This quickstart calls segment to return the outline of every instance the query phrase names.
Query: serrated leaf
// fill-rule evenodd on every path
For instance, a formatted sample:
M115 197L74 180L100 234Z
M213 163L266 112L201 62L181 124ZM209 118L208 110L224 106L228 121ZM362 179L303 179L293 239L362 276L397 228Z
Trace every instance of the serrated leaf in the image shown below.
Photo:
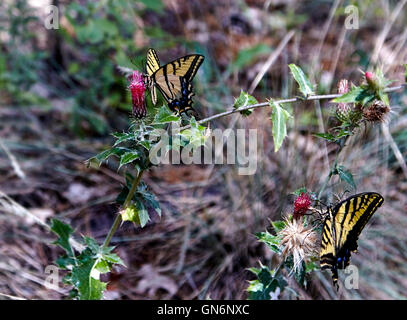
M51 222L51 231L58 235L58 239L53 243L58 245L66 251L69 258L73 258L74 256L74 252L70 244L70 238L73 233L73 229L68 225L57 219L52 219Z
M143 228L148 222L150 218L149 217L148 211L146 209L143 203L141 202L137 202L136 204L138 208L138 211L140 223L141 228Z
M112 134L117 140L115 142L113 146L116 146L121 143L127 141L131 140L135 140L135 136L133 134L129 133L121 133L117 132Z
M173 113L168 107L164 105L164 106L161 107L155 116L153 123L154 124L164 124L172 122L176 122L180 120L180 118Z
M299 86L299 89L304 96L305 97L307 97L315 94L312 86L308 78L305 74L302 69L294 64L290 64L289 67L294 78Z
M275 236L266 231L267 232L260 232L255 234L255 235L259 241L265 243L269 249L276 253L280 254L281 252L280 247L279 249L281 239L277 236Z
M342 166L338 166L337 169L338 174L341 180L345 182L351 186L352 188L356 189L356 185L353 178L353 175L347 170Z
M84 300L99 300L103 298L103 293L106 288L106 283L101 282L95 275L93 272L96 266L98 261L95 259L90 259L84 263L79 266L75 266L72 270L72 282L77 289L79 294L79 299Z
M121 155L120 160L120 167L124 165L128 164L139 158L140 158L140 156L139 152L135 151L129 151L131 152L127 152Z
M363 88L359 86L355 87L352 87L350 91L332 100L332 102L337 103L353 103L358 102L360 101L362 96L366 94L366 89Z
M278 287L282 291L288 285L287 281L280 275L275 276L276 270L271 271L268 267L261 265L261 269L251 268L257 276L256 280L249 281L249 285L247 289L249 293L249 299L254 300L270 300L271 298L270 292L275 292Z
M142 197L144 202L147 206L151 208L161 217L161 208L159 203L156 198L154 194L150 193L146 188L144 189L138 190L137 193L138 194Z
M234 107L236 109L249 106L249 105L253 105L258 103L258 102L254 97L247 93L242 90L239 97L235 99L233 108ZM244 116L247 116L251 114L253 110L249 109L250 110L245 110L239 112Z
M195 149L205 144L206 141L209 136L207 134L207 128L199 124L194 117L191 117L190 124L191 128L183 130L179 134L180 139L174 139L172 144L172 148L178 146L177 143L181 146L191 145L192 149Z
M125 153L127 149L119 147L114 147L100 153L91 159L96 159L100 163L108 158L113 155L119 157L124 153Z
M274 151L277 152L282 145L283 141L287 134L287 122L291 115L284 109L280 105L276 103L272 100L270 100L269 103L272 109L271 119L273 126L272 130L274 145Z

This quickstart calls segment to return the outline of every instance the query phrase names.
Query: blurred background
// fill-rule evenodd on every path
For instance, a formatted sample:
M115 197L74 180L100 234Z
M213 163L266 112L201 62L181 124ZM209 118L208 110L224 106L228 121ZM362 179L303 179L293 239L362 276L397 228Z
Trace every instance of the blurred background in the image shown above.
M206 1L152 0L65 1L61 0L5 0L0 2L0 294L29 299L61 299L67 296L68 288L50 290L43 286L45 266L52 264L62 251L50 243L56 238L40 224L56 217L72 224L80 234L90 235L102 242L118 210L115 200L124 182L116 162L110 161L99 169L86 168L84 161L109 146L113 140L110 132L126 130L130 122L131 101L127 80L116 66L143 70L148 47L156 48L162 64L186 54L198 53L206 56L195 80L195 106L202 118L229 109L242 89L251 92L260 101L270 98L289 97L298 94L287 64L294 63L302 67L317 86L317 94L336 93L337 82L343 77L359 85L363 76L360 72L380 65L395 85L405 82L402 64L407 62L407 1L370 0L354 1L210 0ZM281 220L281 215L292 212L293 191L303 186L317 192L329 170L328 166L335 147L311 135L330 127L333 104L325 100L320 102L304 102L286 106L294 116L282 148L274 153L268 108L256 109L248 119L237 114L212 122L211 128L257 128L259 160L256 173L249 176L239 175L235 165L162 165L151 169L143 178L161 203L163 218L155 217L143 230L125 222L112 241L128 268L116 268L105 280L109 281L106 299L246 299L248 282L254 276L246 268L278 261L253 234L270 228L270 220ZM390 95L392 114L384 125L362 127L350 140L339 161L353 172L359 191L378 191L386 201L361 236L358 253L351 260L359 269L359 290L335 290L332 286L329 272L315 272L306 291L290 282L300 299L405 299L407 295L407 168L404 160L407 154L407 93L399 91ZM346 29L347 5L358 6L358 29ZM58 29L47 29L45 24L50 13L49 4L58 7ZM335 179L333 192L343 191ZM292 299L297 296L289 293L279 298Z

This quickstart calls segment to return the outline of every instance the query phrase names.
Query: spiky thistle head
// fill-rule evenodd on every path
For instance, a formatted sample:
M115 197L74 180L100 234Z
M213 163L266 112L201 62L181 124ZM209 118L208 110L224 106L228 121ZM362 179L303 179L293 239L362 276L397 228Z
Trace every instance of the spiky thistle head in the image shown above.
M146 108L145 95L146 88L145 84L143 80L143 75L137 71L133 71L130 84L128 88L130 89L132 98L132 110L135 117L140 119L146 116L147 112Z
M284 229L279 232L279 234L282 238L281 243L284 247L282 254L285 259L291 255L293 256L294 270L296 272L301 269L302 261L307 262L310 258L315 256L318 252L318 244L317 246L318 239L316 234L311 228L305 227L301 219L293 219L292 221L286 220L286 225Z
M383 101L375 99L370 105L369 105L363 108L363 116L367 121L372 122L384 122L387 118L388 115L390 111L390 107L386 105Z

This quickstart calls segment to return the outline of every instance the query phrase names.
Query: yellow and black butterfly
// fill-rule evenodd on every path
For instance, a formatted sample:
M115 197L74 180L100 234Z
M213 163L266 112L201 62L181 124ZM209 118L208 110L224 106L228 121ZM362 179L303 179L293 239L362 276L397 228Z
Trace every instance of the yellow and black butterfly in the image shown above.
M160 62L157 54L155 50L150 48L147 54L146 70L147 72L146 82L148 87L150 87L152 101L155 106L157 99L156 87L158 88L168 103L169 108L173 111L179 114L193 108L192 107L192 97L194 94L192 90L192 81L198 69L204 60L204 56L196 54L184 56L173 61L163 66L160 66Z
M331 269L332 273L333 284L338 288L338 269L344 269L349 265L351 252L356 252L358 247L357 243L358 237L366 224L374 213L382 204L384 200L380 194L373 192L367 192L354 195L337 204L333 209L328 209L328 215L323 224L322 235L320 258L320 263L321 269Z

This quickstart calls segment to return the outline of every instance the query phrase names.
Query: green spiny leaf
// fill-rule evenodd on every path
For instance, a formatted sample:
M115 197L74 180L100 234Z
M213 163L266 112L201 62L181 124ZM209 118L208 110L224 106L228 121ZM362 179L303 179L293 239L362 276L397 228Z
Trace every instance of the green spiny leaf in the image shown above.
M289 67L294 78L299 86L299 89L304 96L305 97L307 97L315 94L312 86L308 78L305 74L302 69L294 64L290 64Z
M350 91L332 100L332 102L337 103L352 103L359 102L362 100L364 96L368 95L368 91L364 87L358 86L356 87L352 87Z
M247 93L242 90L239 97L235 99L234 106L235 109L246 107L252 105L257 104L258 102L254 97ZM252 112L254 110L250 109L248 110L244 110L239 112L244 116L249 116Z
M99 300L103 298L103 293L106 288L106 283L101 282L98 278L98 276L100 273L98 270L94 271L96 266L99 261L96 259L88 259L86 262L78 266L75 266L72 270L72 282L77 289L79 293L79 299L84 300Z
M51 224L51 231L58 235L58 239L53 243L58 245L66 251L69 258L73 258L74 256L74 252L70 244L70 238L73 233L73 229L67 224L64 223L59 220L55 219L52 219Z
M274 151L277 152L282 145L283 141L287 134L287 122L291 115L277 103L270 99L269 103L272 109L271 119L273 126L272 130L274 145Z
M255 234L255 235L259 241L265 243L269 249L276 253L280 254L281 252L280 247L279 249L281 239L277 236L275 236L266 231L267 232L260 232Z
M129 151L131 152L127 152L121 155L120 160L120 167L124 165L128 164L136 160L140 157L140 155L138 151Z
M164 124L172 122L176 122L180 120L180 118L173 113L168 107L164 105L164 106L161 107L155 116L153 123L156 124Z

